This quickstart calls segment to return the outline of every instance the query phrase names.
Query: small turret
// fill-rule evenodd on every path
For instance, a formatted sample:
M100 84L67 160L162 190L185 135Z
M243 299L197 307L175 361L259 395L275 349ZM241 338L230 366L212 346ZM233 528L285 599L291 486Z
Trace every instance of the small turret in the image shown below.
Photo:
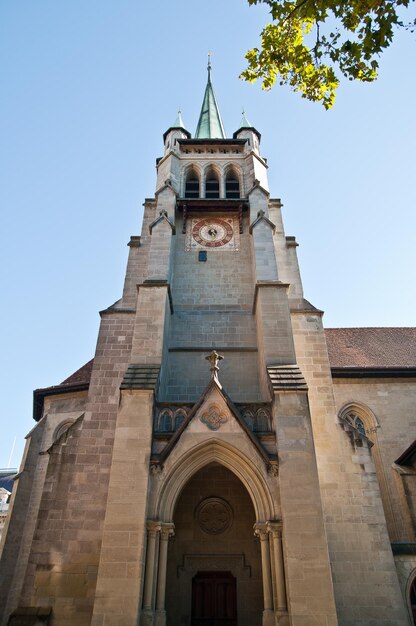
M165 149L165 154L170 150L174 148L177 139L187 139L191 138L190 132L186 130L182 118L181 112L179 109L177 117L173 125L164 133L163 137Z
M247 139L249 149L254 151L257 154L259 154L259 148L261 139L261 135L257 129L251 125L246 116L244 108L242 112L242 117L239 128L233 135L233 139Z

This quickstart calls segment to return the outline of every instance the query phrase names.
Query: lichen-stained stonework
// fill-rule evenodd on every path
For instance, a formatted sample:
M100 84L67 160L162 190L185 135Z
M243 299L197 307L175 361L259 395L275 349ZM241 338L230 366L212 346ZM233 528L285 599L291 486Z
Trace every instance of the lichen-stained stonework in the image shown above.
M164 135L164 154L157 162L156 196L145 200L141 236L132 236L122 297L102 312L95 358L58 386L34 391L35 426L28 435L25 453L15 485L1 548L0 591L1 626L27 626L34 623L55 626L195 626L205 622L243 626L408 626L413 623L411 600L416 576L416 329L322 329L322 312L304 299L294 237L285 236L280 200L269 198L267 163L260 151L260 133L244 119L232 138L192 137L179 119ZM209 107L217 107L215 97L209 97ZM210 77L206 93L213 93Z

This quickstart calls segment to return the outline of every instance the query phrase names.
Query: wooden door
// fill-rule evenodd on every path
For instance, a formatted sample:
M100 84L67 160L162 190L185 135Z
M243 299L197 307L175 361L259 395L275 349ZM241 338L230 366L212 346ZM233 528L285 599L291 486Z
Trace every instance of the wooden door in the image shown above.
M192 587L192 626L237 626L236 580L230 572L218 572L200 572L193 578Z

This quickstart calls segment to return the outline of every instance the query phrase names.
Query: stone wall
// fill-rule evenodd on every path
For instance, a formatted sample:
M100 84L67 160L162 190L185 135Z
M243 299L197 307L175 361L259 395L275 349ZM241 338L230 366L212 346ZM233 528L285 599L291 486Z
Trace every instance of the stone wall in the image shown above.
M186 235L182 233L182 217L178 215L174 240L172 292L173 310L168 347L166 384L161 390L159 400L191 402L196 401L208 383L208 368L205 357L211 349L224 349L225 359L221 367L221 379L227 391L235 402L255 402L261 400L258 380L257 343L255 321L252 311L254 289L250 235L248 231L248 217L244 218L243 232L240 236L239 250L208 250L207 262L198 261L198 251L186 251Z
M406 503L402 502L401 493L398 487L399 478L397 472L393 467L394 462L408 447L414 439L416 431L416 415L415 411L416 397L416 382L403 379L351 379L353 380L334 379L334 390L337 413L341 411L344 406L353 403L363 408L363 423L368 412L375 421L375 430L368 436L374 442L373 453L379 453L380 463L376 468L386 510L389 534L391 541L415 541L416 527L410 528L404 515Z

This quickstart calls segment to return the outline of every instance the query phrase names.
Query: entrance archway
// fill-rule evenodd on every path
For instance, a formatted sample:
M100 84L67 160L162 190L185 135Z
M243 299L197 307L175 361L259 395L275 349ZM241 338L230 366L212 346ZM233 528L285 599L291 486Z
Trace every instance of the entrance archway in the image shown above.
M241 626L262 626L263 596L260 542L254 537L253 528L256 518L252 502L246 488L233 472L217 462L212 462L195 473L185 485L177 501L173 515L175 535L168 548L166 599L167 624L184 624L195 626L202 624L219 626L231 624ZM235 597L231 591L231 580L235 580Z
M199 572L216 571L231 572L237 579L238 626L273 626L277 623L287 624L287 604L284 567L282 532L276 476L265 472L260 459L256 463L256 450L248 448L243 452L229 443L214 437L197 445L171 456L165 466L163 480L156 473L147 522L147 538L141 621L142 626L190 625L192 577ZM188 489L205 471L207 480L211 480L214 468L226 475L245 499L244 512L251 519L243 526L246 539L257 551L252 564L247 559L247 554L253 555L251 549L246 553L240 547L233 552L229 545L223 552L217 552L219 542L211 537L227 533L230 540L234 537L230 532L232 523L224 522L224 518L235 520L233 507L226 498L216 495L215 484L211 486L212 493L195 504L196 508L183 504L189 496ZM191 544L198 519L199 532L205 532L205 552L197 552L198 542L179 551L178 531L175 526L180 522L180 506L185 506L185 516L183 520L184 535ZM201 524L206 516L212 520L212 509L222 510L220 517L215 516L214 527L219 524L221 532L208 532L208 527L203 530ZM239 596L240 581L251 576L254 569L259 585L247 585L247 592ZM239 597L249 599L250 607L239 609ZM260 597L259 608L244 622L245 616L256 604ZM179 616L170 615L174 603ZM259 540L260 548L253 536L253 532ZM178 550L173 559L171 550ZM182 586L179 582L183 573Z

